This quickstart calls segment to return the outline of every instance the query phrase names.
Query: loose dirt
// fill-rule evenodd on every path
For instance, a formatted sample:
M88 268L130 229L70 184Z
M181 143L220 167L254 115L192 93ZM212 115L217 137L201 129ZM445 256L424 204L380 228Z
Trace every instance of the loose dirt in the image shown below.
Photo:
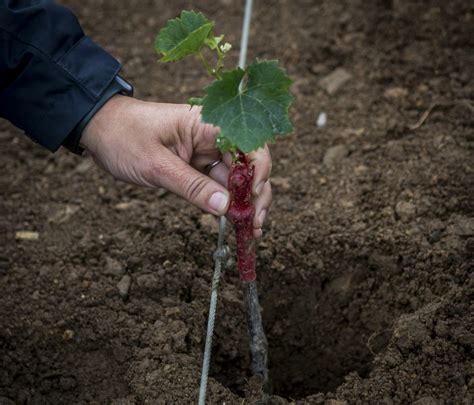
M258 283L269 349L274 404L471 404L474 400L474 281L473 58L473 10L466 1L279 1L256 1L250 41L249 57L278 58L293 79L295 135L272 146L274 202L258 252ZM163 190L152 191L116 182L87 160L62 151L53 155L30 142L8 123L1 120L0 287L0 404L137 404L194 403L197 397L216 236L216 220ZM182 9L198 9L217 21L217 32L226 32L234 46L231 62L236 63L243 8L242 1L126 1L66 0L79 17L87 34L121 60L125 77L135 84L137 98L178 103L198 94L207 79L195 61L172 66L158 64L151 44L159 28ZM209 391L209 403L256 403L259 393L253 392L249 371L249 347L236 266L225 271L221 287ZM327 113L327 125L320 129L315 124L321 111ZM37 232L38 239L22 240L19 231ZM417 125L424 112L432 108L424 123Z

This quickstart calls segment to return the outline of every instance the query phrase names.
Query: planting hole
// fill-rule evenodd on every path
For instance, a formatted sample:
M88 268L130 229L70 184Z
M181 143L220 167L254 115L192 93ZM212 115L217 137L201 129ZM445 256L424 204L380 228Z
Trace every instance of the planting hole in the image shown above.
M374 354L385 348L390 338L391 319L386 316L390 312L386 302L368 301L370 294L369 284L373 283L373 276L366 266L357 264L348 272L336 275L332 280L322 280L316 275L310 279L304 278L288 280L260 278L259 286L265 328L269 344L269 374L273 394L289 399L300 399L313 394L331 392L344 382L345 376L352 372L357 372L363 378L371 371ZM213 377L239 395L244 395L249 375L249 356L242 354L249 352L245 326L239 325L233 329L235 340L232 345L221 341L216 342ZM223 304L221 308L227 312L219 322L237 317L243 317L243 312L235 313L235 306ZM229 336L229 330L223 331L217 335ZM236 356L232 356L231 346L235 349Z

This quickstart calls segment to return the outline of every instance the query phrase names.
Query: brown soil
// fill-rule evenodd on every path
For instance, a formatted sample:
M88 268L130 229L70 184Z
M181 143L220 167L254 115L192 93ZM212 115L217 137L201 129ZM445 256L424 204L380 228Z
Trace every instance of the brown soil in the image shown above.
M473 13L468 1L282 1L256 1L249 57L278 58L293 78L295 135L272 147L274 162L274 204L259 251L259 289L268 339L274 403L345 404L466 404L474 402L474 297L473 254L474 250L473 89ZM0 276L0 404L139 404L189 403L196 402L212 272L212 256L216 241L215 221L167 192L146 190L116 182L87 160L62 152L52 155L31 143L5 121L0 122L1 163ZM152 48L153 37L166 20L183 9L196 8L217 21L217 32L227 32L229 41L238 44L244 2L234 0L208 1L126 1L66 0L82 20L85 31L123 62L123 74L135 84L137 97L178 103L198 93L207 80L198 65L192 61L172 66L158 64ZM208 402L240 404L250 395L248 343L238 279L235 268L226 270L221 287ZM338 92L330 96L320 87L319 80L340 66L353 76ZM129 300L122 301L115 286L126 273L132 278ZM15 231L38 231L37 241L15 240ZM410 129L433 103L439 103L419 128ZM314 124L321 110L328 114L328 126L319 129ZM231 62L237 59L238 49L235 45Z

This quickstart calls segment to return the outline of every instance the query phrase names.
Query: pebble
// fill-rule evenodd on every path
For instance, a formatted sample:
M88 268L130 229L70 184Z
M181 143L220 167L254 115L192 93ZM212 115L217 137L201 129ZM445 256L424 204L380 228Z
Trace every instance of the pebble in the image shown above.
M81 162L74 168L73 172L80 174L82 174L86 173L89 169L93 167L94 164L92 160L90 159L86 159Z
M121 276L125 274L125 267L117 260L108 256L107 255L104 271L105 274L115 276Z
M395 208L395 212L398 218L404 221L411 219L416 215L416 206L413 204L409 202L404 201L400 201L396 204Z
M385 90L384 95L385 98L390 99L396 99L403 98L407 97L409 93L407 89L400 87L393 87Z
M327 115L325 112L321 112L318 117L316 122L316 126L319 128L322 128L326 126L327 122Z
M122 299L124 299L128 298L130 288L131 284L131 277L128 275L124 275L121 280L117 283L117 287L119 294Z
M334 94L348 81L352 78L352 75L343 68L338 68L323 78L319 81L319 85L330 95Z
M70 329L66 329L63 333L63 340L66 341L72 340L74 337L74 331Z
M348 148L344 145L337 145L328 149L325 154L323 160L323 164L328 167L335 165L337 163L344 158L348 156L349 152Z
M75 205L66 205L66 206L59 209L52 215L48 218L48 221L55 224L60 224L66 222L80 210L80 207Z
M276 176L271 179L271 184L275 186L284 190L288 190L291 188L290 181L288 177L280 177Z
M202 229L204 229L212 233L217 233L219 228L219 224L217 218L214 216L210 214L202 214L199 220L199 223Z
M158 281L156 277L154 275L150 274L144 274L139 276L138 276L136 280L138 286L146 288L151 288L155 287Z
M39 239L39 234L38 232L30 231L17 231L15 235L15 239L20 240L27 240L34 241Z

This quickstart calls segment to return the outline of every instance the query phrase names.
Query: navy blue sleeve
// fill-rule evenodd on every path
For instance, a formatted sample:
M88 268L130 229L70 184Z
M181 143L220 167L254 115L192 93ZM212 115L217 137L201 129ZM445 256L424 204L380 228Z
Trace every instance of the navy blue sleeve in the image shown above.
M121 64L84 34L77 19L69 9L47 0L0 0L0 116L7 119L38 143L53 151L57 150L67 137L81 120L92 109L119 72Z

